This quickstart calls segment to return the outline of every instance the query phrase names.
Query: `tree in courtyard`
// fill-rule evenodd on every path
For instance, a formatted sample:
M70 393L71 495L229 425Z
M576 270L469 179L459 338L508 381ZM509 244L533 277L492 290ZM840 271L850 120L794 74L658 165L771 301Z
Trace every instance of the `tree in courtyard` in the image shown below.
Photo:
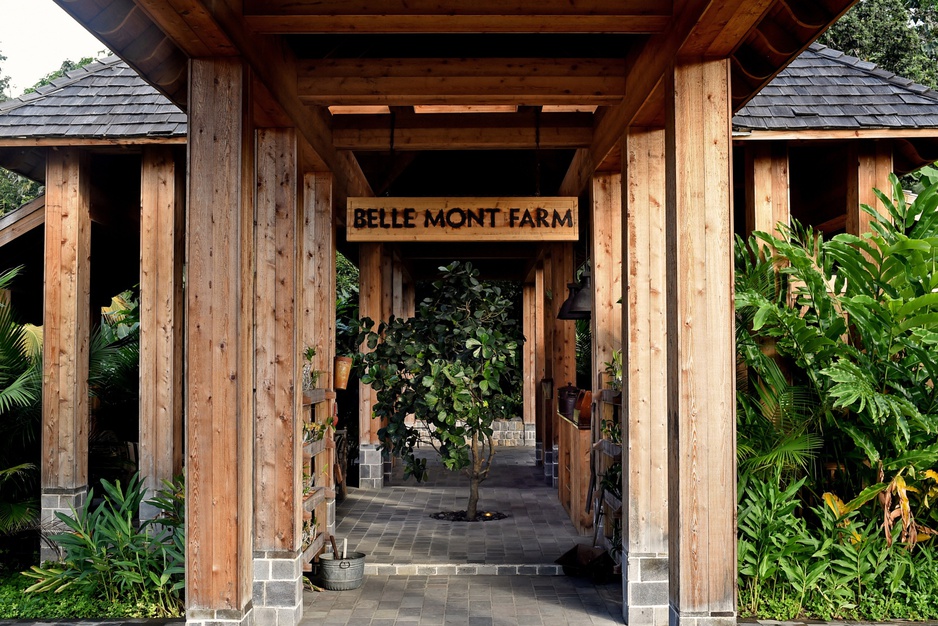
M469 521L475 520L478 514L479 487L488 475L494 455L492 443L492 422L501 415L494 405L512 368L516 367L518 344L510 311L512 304L497 285L481 281L471 265L455 262L440 269L441 275L432 283L433 293L419 304L414 317L408 319L394 318L377 326L368 318L362 319L360 336L370 351L363 356L362 381L372 386L377 396L373 417L387 423L378 433L384 452L401 457L405 465L405 478L412 475L419 481L426 477L426 459L418 459L414 452L421 438L416 424L423 424L429 429L429 441L448 470L464 470L471 481L466 515ZM408 425L405 419L409 414L415 417L415 425Z

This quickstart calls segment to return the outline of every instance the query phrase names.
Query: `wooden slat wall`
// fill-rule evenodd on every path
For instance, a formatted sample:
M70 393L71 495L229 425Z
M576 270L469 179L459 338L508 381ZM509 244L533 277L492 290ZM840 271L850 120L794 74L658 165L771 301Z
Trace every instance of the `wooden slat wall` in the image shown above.
M598 392L597 374L603 371L605 362L613 361L613 351L622 349L622 265L622 230L616 226L622 223L622 178L620 173L605 173L593 175L590 196L592 215L590 227L592 274L591 282L593 290L591 323L592 347L592 365L591 380L594 391Z
M677 612L679 622L697 623L701 616L709 616L708 624L735 624L736 543L735 538L735 393L732 242L729 63L724 60L690 60L677 64L666 76L667 243L668 313L669 514L670 594L672 610Z
M851 148L847 151L850 158L849 164L856 163L856 169L848 168L848 192L846 226L846 232L857 236L871 231L870 224L873 218L859 207L865 204L884 214L886 210L873 191L876 187L889 196L893 193L888 180L889 174L893 172L893 155L891 142L883 140L868 140L859 142L851 142Z
M524 424L535 424L535 407L537 400L538 379L536 375L536 353L535 318L537 312L535 304L536 294L535 284L523 284L522 299L523 335L525 340L522 347L523 399L522 417Z
M776 226L780 222L787 226L790 222L790 187L787 142L753 142L746 145L745 168L746 179L745 183L746 232L761 231L777 235Z
M382 284L383 269L382 265L383 251L383 244L363 243L359 247L360 293L359 307L361 317L368 317L375 321L376 325L381 321L383 308ZM375 393L370 386L360 382L360 444L378 444L377 438L372 436L372 432L375 428L371 417L375 400Z
M294 551L299 549L301 533L300 496L301 463L300 450L300 411L298 399L302 386L299 376L301 347L297 345L297 246L295 237L297 212L297 138L292 128L261 128L256 131L255 254L256 261L254 366L255 370L254 451L254 551Z
M139 385L139 469L146 487L151 494L162 487L162 481L171 479L182 471L183 403L183 269L185 238L185 165L176 162L174 149L167 146L148 146L143 149L141 175L140 355ZM141 515L154 516L157 511L142 507Z
M243 163L250 152L250 138L243 135L244 71L240 61L229 59L193 59L190 64L187 250L188 265L186 306L187 508L187 608L244 613L252 594L252 558L251 547L253 450L251 340L250 242L253 238L253 217L244 187L253 188L253 180L244 181L254 162Z
M668 480L667 384L667 329L665 251L665 133L663 129L631 128L623 140L623 196L622 237L624 241L623 273L625 277L625 294L623 298L622 335L625 339L623 349L623 396L622 425L623 453L623 547L627 554L666 554L668 550L668 507L661 488Z
M90 176L88 155L75 148L64 148L48 152L46 176L45 256L42 431L42 453L41 482L43 488L79 488L88 484L88 425L89 421L88 384L90 324L90 254L91 232L90 207Z

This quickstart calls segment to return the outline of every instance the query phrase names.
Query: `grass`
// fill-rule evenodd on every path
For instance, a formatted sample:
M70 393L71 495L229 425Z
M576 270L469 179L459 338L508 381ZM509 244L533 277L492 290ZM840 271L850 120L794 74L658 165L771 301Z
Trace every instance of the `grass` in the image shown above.
M158 616L156 607L143 603L108 602L102 598L91 598L79 591L68 588L58 593L25 593L25 589L34 581L17 572L0 572L0 619L32 619L39 620L62 619L103 619L126 618L146 618Z

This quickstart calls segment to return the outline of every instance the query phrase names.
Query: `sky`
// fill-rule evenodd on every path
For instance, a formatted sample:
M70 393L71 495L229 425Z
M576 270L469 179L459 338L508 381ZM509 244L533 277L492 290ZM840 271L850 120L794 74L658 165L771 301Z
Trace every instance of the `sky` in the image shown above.
M83 57L100 58L105 47L51 0L0 0L0 54L8 58L0 63L0 74L11 77L10 96L16 96L48 74L57 70L66 59L77 62Z

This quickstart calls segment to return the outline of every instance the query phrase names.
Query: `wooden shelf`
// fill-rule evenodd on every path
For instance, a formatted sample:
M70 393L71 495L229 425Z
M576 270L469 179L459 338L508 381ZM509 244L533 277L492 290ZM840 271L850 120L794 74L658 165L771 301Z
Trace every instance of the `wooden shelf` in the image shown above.
M621 460L622 452L622 445L611 442L607 439L602 439L597 442L596 448L604 454L616 460Z
M622 513L622 501L612 494L608 492L604 492L604 497L607 514L610 518L620 518Z
M303 405L306 406L317 404L325 401L331 392L333 398L335 393L323 388L318 388L303 392Z
M307 456L314 457L326 450L326 436L321 439L304 444L303 451Z
M557 415L562 419L580 430L588 430L592 427L588 424L582 425L579 423L558 412Z
M323 486L313 487L312 491L303 501L303 508L307 511L313 511L316 507L319 504L325 500L325 489Z
M601 392L601 401L607 404L613 404L611 405L621 406L622 400L622 396L621 391L615 391L611 389L603 389Z
M311 563L312 559L316 557L323 546L325 537L325 533L320 532L307 548L304 549L301 557L301 561L304 565L304 571L309 571L311 568L309 564Z

